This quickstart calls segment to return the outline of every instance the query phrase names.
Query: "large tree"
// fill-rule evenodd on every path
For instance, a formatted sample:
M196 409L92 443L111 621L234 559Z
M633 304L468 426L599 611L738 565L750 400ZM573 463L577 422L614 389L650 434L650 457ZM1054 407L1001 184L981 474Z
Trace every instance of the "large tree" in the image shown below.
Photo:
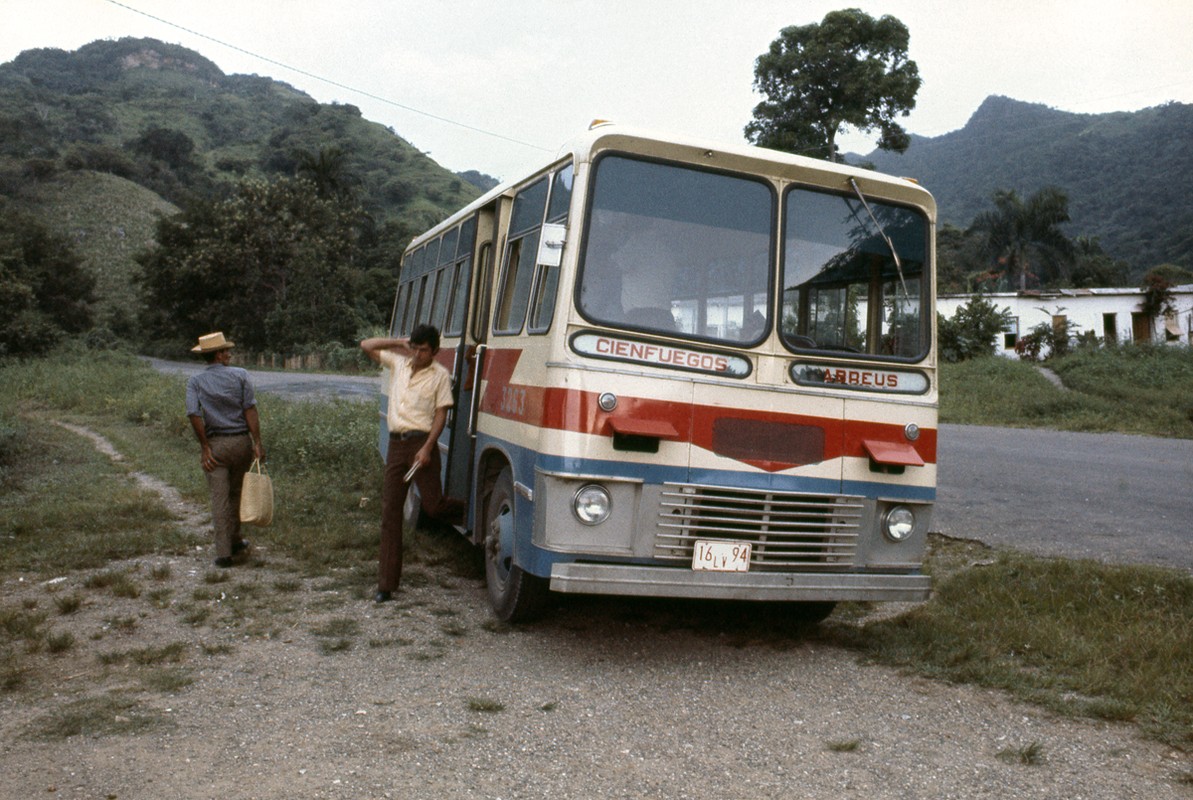
M21 213L0 197L0 310L0 356L37 354L47 351L65 336L81 334L91 327L95 280L82 266L69 241L54 234L33 217Z
M1007 288L1026 289L1029 276L1040 286L1060 281L1067 281L1073 253L1073 244L1059 226L1069 221L1068 198L1064 191L1056 187L1044 187L1024 201L1014 190L998 190L992 198L996 209L977 215L969 230L980 236L986 256L994 261L996 272Z
M363 213L318 196L313 182L283 178L274 182L245 181L225 200L195 202L182 213L158 223L157 248L140 257L146 298L144 320L148 333L162 343L192 340L202 333L222 329L242 347L261 352L292 352L304 345L354 341L363 329L383 319L375 286L371 285L361 244ZM384 286L385 297L392 288L392 278Z
M760 146L837 161L836 136L846 125L863 132L880 131L879 149L905 152L911 139L896 119L914 108L916 94L922 82L915 62L907 58L909 31L903 23L887 14L877 20L856 8L827 13L821 23L784 28L766 53L756 59L754 89L766 98L754 108L754 119L744 127L748 140Z

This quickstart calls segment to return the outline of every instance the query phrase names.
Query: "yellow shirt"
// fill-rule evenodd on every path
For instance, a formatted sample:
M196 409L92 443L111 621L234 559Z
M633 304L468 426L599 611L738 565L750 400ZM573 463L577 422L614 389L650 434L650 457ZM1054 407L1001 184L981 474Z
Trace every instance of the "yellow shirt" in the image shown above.
M387 349L380 352L380 363L390 369L390 377L387 410L387 426L390 433L405 433L411 431L430 431L436 409L453 406L450 374L440 363L433 361L428 367L412 373L410 359Z

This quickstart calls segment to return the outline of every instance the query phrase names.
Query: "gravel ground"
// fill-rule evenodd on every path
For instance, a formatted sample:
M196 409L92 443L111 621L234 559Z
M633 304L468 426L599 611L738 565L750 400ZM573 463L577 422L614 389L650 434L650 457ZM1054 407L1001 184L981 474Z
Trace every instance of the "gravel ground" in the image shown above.
M1189 756L1140 738L1131 726L1059 718L991 691L937 683L858 662L855 655L772 623L753 609L611 598L561 598L547 621L516 629L497 623L488 612L483 583L442 566L415 563L394 603L377 606L336 576L305 576L264 547L213 582L209 546L184 556L142 558L125 566L145 588L140 597L123 597L83 586L85 575L65 575L48 585L24 578L0 584L2 606L50 609L54 630L71 630L77 645L65 655L40 656L38 681L0 697L0 798L710 798L1192 798ZM38 732L84 697L121 700L78 735L46 738ZM178 515L182 525L207 525L204 514L140 475ZM144 666L128 654L178 643L176 657ZM55 616L53 598L74 592L86 599L73 614ZM193 682L170 691L145 688L164 675L184 675ZM1037 764L1009 757L1036 749Z

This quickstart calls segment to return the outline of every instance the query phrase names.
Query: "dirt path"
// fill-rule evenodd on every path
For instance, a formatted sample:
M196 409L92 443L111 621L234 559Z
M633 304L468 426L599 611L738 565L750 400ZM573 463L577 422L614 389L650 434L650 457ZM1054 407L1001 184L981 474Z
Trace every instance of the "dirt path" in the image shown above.
M1190 798L1193 790L1177 778L1191 768L1186 756L1140 738L1131 726L1061 719L993 692L908 677L883 667L859 665L852 653L765 628L744 611L708 616L706 606L600 598L564 598L547 622L516 630L496 623L486 608L482 583L416 556L397 601L380 607L368 602L368 577L342 570L310 575L265 548L232 570L210 570L210 547L182 556L154 556L114 565L143 587L135 597L87 586L87 575L64 575L47 585L9 579L2 587L4 606L52 608L58 597L80 596L79 610L53 619L79 643L68 658L46 656L37 689L0 693L0 798L64 797L77 798L809 798ZM142 484L163 496L184 525L204 525L205 514L151 479ZM71 427L117 460L121 457L96 433ZM63 736L61 722L83 718L80 733Z

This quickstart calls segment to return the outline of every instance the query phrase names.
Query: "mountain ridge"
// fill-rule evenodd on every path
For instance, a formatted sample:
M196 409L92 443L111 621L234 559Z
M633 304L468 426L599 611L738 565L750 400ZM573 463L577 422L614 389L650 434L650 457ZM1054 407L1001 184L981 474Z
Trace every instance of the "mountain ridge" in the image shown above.
M1070 235L1096 237L1108 253L1129 262L1134 276L1165 262L1193 268L1193 196L1171 177L1193 172L1193 106L1175 102L1131 112L1079 114L991 94L960 129L935 137L914 136L907 152L901 155L876 150L859 158L881 171L914 177L937 197L941 222L966 228L977 214L990 208L992 194L999 189L1014 190L1024 197L1046 186L1057 186L1068 194L1072 221L1065 227Z

